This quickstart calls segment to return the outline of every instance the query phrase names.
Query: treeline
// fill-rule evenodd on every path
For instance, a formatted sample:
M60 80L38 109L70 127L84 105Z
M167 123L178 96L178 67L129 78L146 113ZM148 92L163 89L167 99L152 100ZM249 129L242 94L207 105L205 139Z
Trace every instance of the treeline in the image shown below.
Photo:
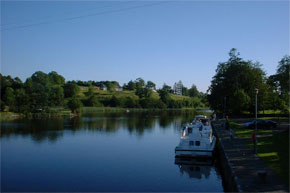
M189 97L178 100L174 99L170 93L174 93L170 86L164 84L163 88L156 91L155 83L151 81L146 82L141 78L139 78L134 81L130 81L121 87L117 81L102 81L98 82L94 81L65 81L65 78L54 71L47 74L38 70L31 77L27 78L25 82L22 82L18 77L14 78L0 74L1 84L1 111L17 112L22 113L30 113L51 112L56 109L60 109L69 108L72 112L77 113L82 106L107 107L141 108L156 108L161 109L168 108L197 107L204 107L206 100L206 96L198 91L194 85L190 90L183 87L183 90L187 90ZM115 95L115 88L122 88L123 91L132 91L133 96L121 97ZM102 87L105 87L112 96L110 97L105 97L99 96L96 90ZM83 93L79 87L84 86L88 88L87 92ZM153 97L153 92L158 93L158 97Z
M255 113L255 97L256 93L255 89L258 89L257 100L258 98L258 110L279 110L285 114L289 113L289 76L290 56L286 55L279 61L276 74L267 76L260 63L258 62L247 61L239 57L239 52L233 48L229 53L229 60L218 64L215 75L212 79L211 84L208 90L208 100L211 107L220 113L233 114L240 114L246 112Z

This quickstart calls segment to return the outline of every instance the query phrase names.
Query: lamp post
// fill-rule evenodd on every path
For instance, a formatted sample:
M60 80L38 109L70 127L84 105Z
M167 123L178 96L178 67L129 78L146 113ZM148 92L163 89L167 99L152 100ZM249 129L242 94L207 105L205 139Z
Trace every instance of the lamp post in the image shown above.
M259 89L255 88L255 139L254 148L256 155L257 153L257 136L256 138L257 130L257 100L258 90Z

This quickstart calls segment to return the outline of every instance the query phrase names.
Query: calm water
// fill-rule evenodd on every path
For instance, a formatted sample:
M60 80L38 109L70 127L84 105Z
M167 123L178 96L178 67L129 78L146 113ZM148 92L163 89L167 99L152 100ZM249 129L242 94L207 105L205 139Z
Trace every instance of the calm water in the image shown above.
M139 192L175 192L182 191L199 192L203 191L208 192L223 192L222 180L216 161L203 164L193 162L189 166L175 159L174 148L178 144L181 133L181 125L193 119L193 113L170 112L154 113L124 113L88 114L81 117L72 119L68 118L37 120L21 120L1 123L1 191L52 192L76 191L105 192L128 192L132 191Z

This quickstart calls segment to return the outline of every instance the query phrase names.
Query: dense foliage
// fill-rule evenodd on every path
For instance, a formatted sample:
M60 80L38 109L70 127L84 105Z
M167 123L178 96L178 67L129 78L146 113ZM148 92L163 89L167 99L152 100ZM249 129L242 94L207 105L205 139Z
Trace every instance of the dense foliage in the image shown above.
M160 109L169 108L196 107L203 107L203 95L197 91L196 87L194 87L194 92L189 94L192 97L186 97L177 99L170 96L167 90L162 89L157 92L155 83L151 81L146 82L141 78L139 78L134 81L130 81L122 87L121 87L117 81L68 81L66 82L64 77L55 72L51 72L47 74L41 71L37 71L23 83L17 76L14 80L11 76L4 76L0 74L1 82L1 111L5 111L25 113L44 113L49 112L53 109L70 109L73 113L77 113L82 106L101 107L147 108L156 108ZM121 96L115 94L123 91L126 92L130 92L131 96ZM105 97L99 95L99 90L103 90L105 89L109 96ZM168 93L165 97L163 93ZM122 90L117 90L121 88Z
M228 61L218 64L215 75L212 80L208 92L209 92L208 99L211 107L217 111L226 113L239 114L243 112L254 112L255 102L255 89L258 89L258 109L266 110L268 109L275 110L279 109L287 112L289 104L288 105L289 95L288 93L289 89L289 56L285 56L279 63L277 72L278 73L267 78L265 73L261 67L262 65L258 63L254 63L251 61L246 61L239 57L239 54L236 49L232 49L229 53L229 57Z

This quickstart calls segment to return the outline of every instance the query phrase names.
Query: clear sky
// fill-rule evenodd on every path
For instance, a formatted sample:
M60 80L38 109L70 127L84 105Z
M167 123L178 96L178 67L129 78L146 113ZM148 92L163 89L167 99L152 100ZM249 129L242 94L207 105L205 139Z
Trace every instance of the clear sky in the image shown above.
M46 72L55 71L62 75L68 80L116 80L122 84L140 77L146 81L150 80L155 82L159 88L165 83L171 85L180 80L189 88L194 83L200 91L206 91L214 74L218 63L228 60L228 53L231 48L237 48L243 58L247 60L259 61L268 75L274 74L279 61L284 55L289 54L289 1L165 1L70 1L1 1L1 73L5 75L18 76L24 81L36 71L40 70Z

